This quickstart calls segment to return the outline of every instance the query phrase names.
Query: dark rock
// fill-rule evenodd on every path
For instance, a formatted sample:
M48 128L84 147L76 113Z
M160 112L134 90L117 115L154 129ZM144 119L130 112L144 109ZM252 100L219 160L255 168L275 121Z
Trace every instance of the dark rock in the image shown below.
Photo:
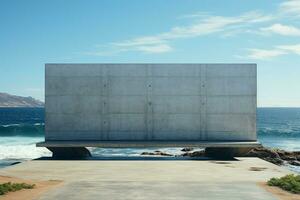
M153 152L142 152L141 155L147 155L162 156L174 156L174 155L167 153L159 151L155 151Z
M297 157L296 157L294 152L292 152L281 150L277 150L277 152L281 159L288 161L297 160Z
M287 162L291 165L298 166L300 166L300 161L296 161L295 160Z
M205 150L205 156L208 157L216 158L221 159L231 159L234 157L243 157L249 153L252 149L253 148L245 147L207 147Z
M249 157L258 157L267 161L273 163L277 165L281 165L284 164L284 161L287 161L289 164L299 166L300 162L300 153L299 151L291 152L278 149L271 149L263 147L258 147L260 148L255 148L250 151L246 156Z
M300 151L295 151L293 152L297 160L300 161Z
M14 162L9 165L16 165L22 163L18 161L16 162Z
M280 160L280 156L279 155L275 150L269 149L262 147L257 147L259 148L255 148L248 152L245 156L248 157L255 157L264 158L268 157L273 158L279 158Z
M264 157L266 158L260 158L262 159L277 165L283 165L284 163L284 161L282 159L278 158Z
M181 151L185 152L189 152L194 150L195 149L190 147L186 147L181 150Z
M205 151L203 150L199 150L201 151L188 152L184 152L186 153L182 154L182 156L197 157L205 157Z
M263 147L259 147L251 150L246 156L249 157L258 157L262 159L277 165L282 165L284 162L281 158L279 154L283 155L284 153L281 151L278 153L276 150L270 149Z

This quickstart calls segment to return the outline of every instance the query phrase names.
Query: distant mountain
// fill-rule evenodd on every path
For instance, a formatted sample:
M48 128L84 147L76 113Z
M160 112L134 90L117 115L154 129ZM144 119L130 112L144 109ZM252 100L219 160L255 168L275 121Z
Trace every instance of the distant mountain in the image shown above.
M41 101L35 99L31 97L24 97L13 95L12 95L5 93L0 93L0 107L43 107L44 105L45 104Z

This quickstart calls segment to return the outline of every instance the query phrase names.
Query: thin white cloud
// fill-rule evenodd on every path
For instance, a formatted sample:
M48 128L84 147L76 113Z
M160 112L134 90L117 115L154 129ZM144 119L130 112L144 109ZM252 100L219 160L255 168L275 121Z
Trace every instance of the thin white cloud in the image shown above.
M273 33L288 36L300 36L300 29L296 27L292 26L285 25L277 23L278 24L274 24L268 27L261 28L260 30L264 33Z
M210 15L210 13L206 12L199 12L191 14L190 14L179 16L178 19L183 19L196 18L209 17Z
M104 56L112 53L110 52L116 53L130 51L136 51L144 53L164 53L172 51L173 47L171 46L171 42L178 39L185 39L203 36L216 33L220 33L224 34L232 32L237 33L241 31L237 31L245 27L249 27L253 24L265 22L274 19L274 17L270 15L265 15L261 13L256 11L251 11L238 16L229 17L225 16L209 16L201 14L197 14L192 17L194 22L192 24L184 26L176 26L172 28L168 31L160 33L154 35L144 36L134 38L122 41L114 42L110 43L108 49L93 52L85 52L86 55ZM108 54L105 52L109 52Z
M296 54L300 55L300 44L295 44L297 45L285 45L277 46L277 48L283 50L287 52Z
M291 45L279 45L275 46L271 49L248 49L249 53L247 57L248 58L252 59L265 60L269 60L276 57L287 54L295 54L300 55L300 42L299 44Z
M168 46L170 45L164 44L161 44L157 45L143 46L139 46L138 45L137 50L140 51L147 53L163 53L167 52L172 51L172 47Z
M300 0L287 0L289 1L285 1L279 5L279 10L284 14L292 15L300 17Z
M249 25L254 23L258 23L272 20L274 18L270 15L264 15L256 11L252 11L254 12L249 12L242 15L233 17L217 16L211 16L204 18L202 18L197 22L191 25L185 26L181 26L173 27L170 31L151 36L140 37L125 41L121 42L113 43L114 45L119 46L125 46L148 45L161 43L164 43L168 41L180 38L191 38L218 32L225 31L230 28L235 28L232 26Z
M92 51L78 52L81 54L91 56L112 56L116 54L121 52L121 50L115 50L117 49L113 50L109 49L109 47L105 50L100 50Z
M140 37L130 40L126 40L122 42L119 42L111 43L111 45L121 47L131 47L142 45L154 45L166 42L160 38L156 36L146 36L144 37Z
M269 60L270 59L281 55L286 54L286 52L282 50L276 49L249 49L249 55L247 57L251 59L265 60Z
M218 34L218 37L224 38L247 33L248 34L266 35L275 34L286 36L300 36L300 27L279 23L280 20L289 19L290 24L300 17L300 0L287 0L278 4L276 12L267 14L256 11L247 12L240 15L232 16L219 16L206 12L198 12L180 16L176 19L185 19L189 24L171 27L169 30L157 34L141 36L120 41L115 41L107 44L103 44L94 51L84 52L82 53L86 55L101 56L109 56L124 52L135 51L150 54L157 54L170 52L175 49L172 45L173 41L181 39L188 39L213 34ZM281 48L277 47L271 50L265 49L258 49L254 48L249 50L250 54L249 55L250 58L260 59L273 58L285 54L293 52L297 52L297 47L288 45ZM274 24L265 25L267 22L273 22L277 19L278 23L272 23ZM258 24L264 25L263 27L259 29Z

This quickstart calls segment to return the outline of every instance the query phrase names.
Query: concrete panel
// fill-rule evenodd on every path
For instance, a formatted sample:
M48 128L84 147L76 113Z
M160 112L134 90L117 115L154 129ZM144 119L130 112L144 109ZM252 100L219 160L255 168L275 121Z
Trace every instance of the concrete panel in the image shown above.
M256 78L254 77L207 77L206 82L207 80L207 90L206 88L207 95L248 95L255 96L256 94Z
M111 140L170 141L183 141L188 140L192 141L211 140L256 140L256 64L251 64L46 64L45 94L46 108L46 140L100 140L107 141Z
M109 94L112 95L145 95L147 94L147 90L146 79L142 77L110 77L109 80Z
M256 141L256 136L253 135L253 132L247 132L243 131L242 133L244 134L241 134L241 132L225 131L207 131L207 138L205 138L209 141Z
M172 77L199 77L200 75L200 65L198 64L154 64L148 64L148 66L151 70L154 77L159 77L163 76Z
M96 130L101 131L102 129L102 116L98 114L90 114L92 113L86 114L55 114L47 113L47 117L46 120L47 124L45 128L46 128L46 131L74 131L72 130L79 131L87 131L91 130L96 131ZM57 126L49 126L49 124L54 124Z
M162 115L164 114L158 115L160 114L154 114L154 118L155 122L156 122L154 126L154 130L160 130L179 131L195 131L199 130L200 126L198 115L188 114L168 114Z
M109 99L109 113L116 114L138 114L136 113L144 114L145 112L146 107L145 105L147 101L147 99L144 95L138 96L139 95L133 96L127 96L121 95L123 96L110 96Z
M208 66L207 64L206 75L208 77L256 77L256 65L254 64L242 64L244 65L236 64L209 64ZM226 68L226 70L223 69Z
M46 80L46 87L45 94L46 96L51 95L101 95L103 94L102 83L102 79L98 77L68 77L64 76L64 77L60 76L62 77L47 77Z
M76 131L72 130L74 131L47 131L45 135L46 137L46 141L88 141L92 141L107 140L107 133L98 131L91 131L93 130L85 131ZM72 138L72 140L69 139Z
M69 96L47 96L48 102L46 106L46 111L47 113L66 114L77 114L86 113L97 114L101 114L103 109L103 105L104 101L102 96L82 96L84 95L71 96L67 95Z
M143 77L147 76L147 67L146 65L134 64L121 64L123 65L117 64L111 64L106 66L108 73L109 76L118 77Z
M147 141L148 139L147 133L144 131L110 131L108 135L107 140L112 141L143 141Z
M157 77L152 78L153 84L152 83L153 90L153 95L200 95L200 78L180 77L165 77L161 78Z
M175 113L181 114L188 113L193 114L198 113L199 115L201 108L201 96L176 96L174 99L174 96L154 96L152 102L153 100L153 112L159 114L159 113L166 114L177 114Z
M155 131L150 140L157 141L171 141L175 142L173 144L176 144L177 141L201 141L201 137L199 131ZM185 146L186 145L182 144L181 147ZM170 144L171 147L173 145L171 144Z
M207 119L206 124L207 122L206 129L208 131L218 131L233 132L237 133L248 132L254 132L255 130L255 118L253 115L243 114L207 114Z
M110 131L141 131L145 130L145 115L143 114L110 114L109 118L110 126Z
M208 96L207 99L207 103L206 112L209 113L214 113L216 114L221 113L226 114L224 113L241 114L241 113L248 114L255 114L256 112L257 111L252 108L256 107L256 97L250 96L243 96L238 95L234 96Z
M57 76L62 77L87 77L102 76L103 74L103 65L95 64L50 64L46 64L46 69L45 67L46 72L46 76L48 77L52 76L57 77Z

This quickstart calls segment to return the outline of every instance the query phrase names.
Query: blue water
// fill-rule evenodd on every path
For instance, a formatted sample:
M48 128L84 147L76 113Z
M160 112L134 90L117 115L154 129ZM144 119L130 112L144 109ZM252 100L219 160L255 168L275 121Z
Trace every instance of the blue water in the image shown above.
M257 124L258 138L261 143L266 146L278 148L286 150L295 151L300 151L300 108L258 108L257 113Z
M0 167L9 165L13 162L27 160L37 158L43 156L51 156L50 152L44 148L36 148L34 143L44 140L44 108L0 108ZM259 141L265 146L278 148L293 151L300 151L300 108L258 108L257 113L257 129ZM115 149L111 148L109 149L93 148L91 150L94 155L109 156L138 156L141 152L154 149ZM180 148L166 148L162 149L159 149L167 152L178 154L180 153Z

